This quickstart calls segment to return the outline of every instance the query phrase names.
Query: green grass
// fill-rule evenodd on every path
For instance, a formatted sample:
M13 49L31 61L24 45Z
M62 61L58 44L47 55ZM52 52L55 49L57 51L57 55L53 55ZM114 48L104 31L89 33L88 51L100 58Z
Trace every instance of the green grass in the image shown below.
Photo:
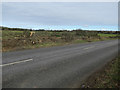
M118 35L116 34L98 34L99 36L104 37L113 37Z

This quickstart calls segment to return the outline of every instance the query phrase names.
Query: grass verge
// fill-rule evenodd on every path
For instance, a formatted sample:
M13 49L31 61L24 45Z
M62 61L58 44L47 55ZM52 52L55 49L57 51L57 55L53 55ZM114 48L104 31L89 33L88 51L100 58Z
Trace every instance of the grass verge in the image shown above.
M80 86L80 88L120 88L120 81L119 83L120 79L119 73L120 71L120 64L119 66L120 62L120 54L118 57L107 64L100 70L94 73L85 80Z

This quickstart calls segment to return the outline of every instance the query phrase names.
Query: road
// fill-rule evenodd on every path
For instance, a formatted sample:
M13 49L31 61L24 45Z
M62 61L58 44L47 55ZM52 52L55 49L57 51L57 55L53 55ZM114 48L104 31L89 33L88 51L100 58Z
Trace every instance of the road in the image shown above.
M1 68L2 66L2 84L3 88L75 88L79 87L80 84L82 80L83 80L94 72L99 69L103 66L108 62L117 56L118 52L118 40L109 40L107 41L102 41L89 43L75 44L63 46L57 46L49 48L44 48L28 50L19 51L11 52L6 52L2 54L2 58L3 60L2 65L0 65Z

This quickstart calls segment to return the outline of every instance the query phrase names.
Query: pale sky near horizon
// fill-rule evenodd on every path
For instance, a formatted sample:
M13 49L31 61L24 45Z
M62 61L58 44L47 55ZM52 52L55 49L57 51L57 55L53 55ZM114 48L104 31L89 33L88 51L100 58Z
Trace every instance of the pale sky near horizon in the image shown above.
M118 30L118 3L116 2L43 2L6 2L2 3L2 26L13 27L23 28L42 29L77 29L82 28L80 29L99 30Z

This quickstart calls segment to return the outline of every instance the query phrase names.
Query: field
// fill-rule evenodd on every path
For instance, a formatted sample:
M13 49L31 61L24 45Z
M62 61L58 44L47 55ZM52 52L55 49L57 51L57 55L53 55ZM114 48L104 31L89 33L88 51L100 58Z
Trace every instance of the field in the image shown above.
M98 34L99 36L104 37L114 37L118 35L116 34Z
M99 33L95 31L85 31L81 30L71 31L57 31L41 30L37 31L36 29L36 31L24 30L3 30L2 33L2 49L3 53L5 51L10 51L26 49L34 48L47 47L63 45L69 44L80 43L90 42L97 41L105 40L109 39L113 39L117 38L117 34L107 34Z

